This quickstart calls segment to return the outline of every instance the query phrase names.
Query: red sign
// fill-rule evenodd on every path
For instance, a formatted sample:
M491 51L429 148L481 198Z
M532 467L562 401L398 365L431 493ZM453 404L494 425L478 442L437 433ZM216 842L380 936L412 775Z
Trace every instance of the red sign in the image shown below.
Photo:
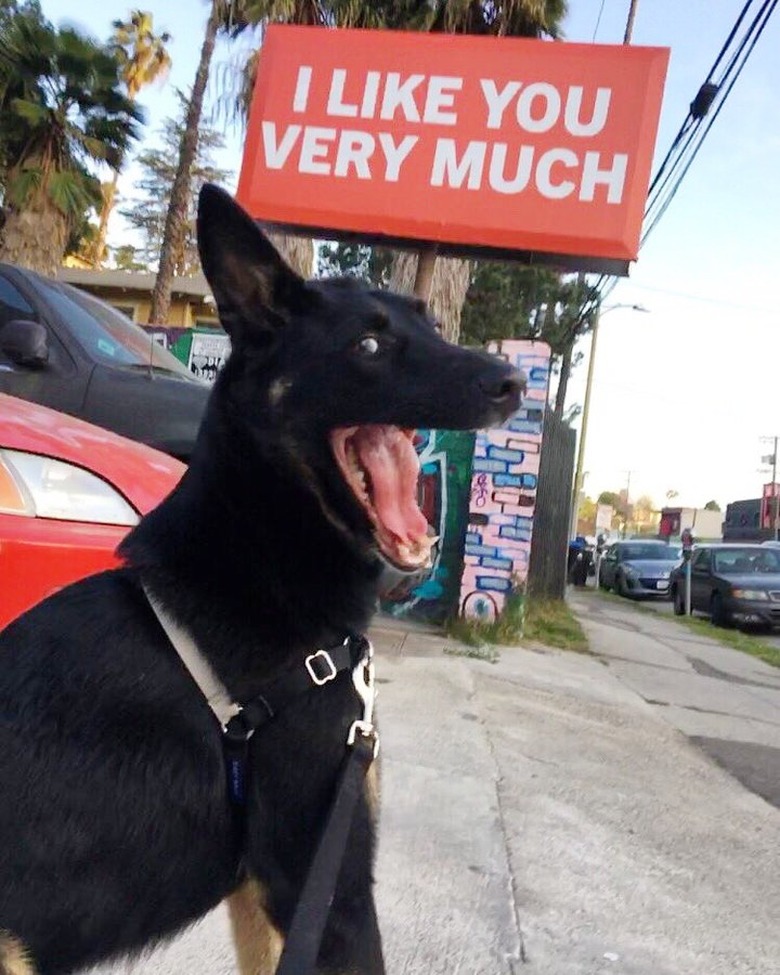
M259 220L325 234L438 242L445 252L508 251L561 256L581 268L625 273L637 253L668 56L667 49L561 43L532 40L404 32L349 30L271 25L262 46L237 199Z

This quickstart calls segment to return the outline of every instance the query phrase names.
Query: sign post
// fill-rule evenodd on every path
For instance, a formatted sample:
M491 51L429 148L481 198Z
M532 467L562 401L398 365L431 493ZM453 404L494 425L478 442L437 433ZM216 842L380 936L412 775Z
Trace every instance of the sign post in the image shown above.
M690 528L685 528L682 532L681 537L681 541L683 552L683 558L685 562L685 615L691 616L691 588L692 582L691 573L692 551L695 541Z

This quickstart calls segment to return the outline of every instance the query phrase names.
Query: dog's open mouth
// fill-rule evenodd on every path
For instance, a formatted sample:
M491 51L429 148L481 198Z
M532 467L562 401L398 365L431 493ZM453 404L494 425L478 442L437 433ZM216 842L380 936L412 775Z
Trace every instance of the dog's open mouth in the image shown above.
M331 434L332 447L338 464L347 483L373 525L376 542L383 555L398 567L406 570L424 568L429 565L431 548L437 539L428 535L428 522L419 507L417 499L417 484L420 471L419 461L413 445L414 431L387 425L371 425L336 429Z

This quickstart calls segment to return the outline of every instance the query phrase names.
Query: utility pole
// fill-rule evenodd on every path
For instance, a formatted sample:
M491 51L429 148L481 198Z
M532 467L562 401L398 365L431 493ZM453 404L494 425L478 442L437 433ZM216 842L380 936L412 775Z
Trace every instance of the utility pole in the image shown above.
M624 523L623 538L626 538L629 520L630 489L632 471L628 469L627 473L626 488L625 492L626 518Z
M577 534L578 517L584 478L583 466L584 462L586 437L588 424L595 358L599 327L601 316L614 308L627 307L643 311L648 310L639 305L616 305L606 309L598 308L593 325L585 392L575 473L573 497L571 507L571 518L570 531L573 538ZM631 0L623 41L623 45L629 45L631 41L638 0ZM579 272L577 280L578 296L580 300L586 284L585 272Z
M772 521L773 537L776 542L778 539L778 503L780 500L777 495L776 489L777 463L778 437L774 435L773 439L772 468Z
M627 45L631 43L636 12L638 4L638 0L630 0L630 5L626 25L623 43Z
M771 467L771 482L772 486L771 505L771 522L772 536L775 541L780 540L780 498L777 494L775 486L777 481L778 453L778 445L780 438L776 435L771 437L761 437L762 442L772 442ZM770 459L762 455L762 464L768 463Z

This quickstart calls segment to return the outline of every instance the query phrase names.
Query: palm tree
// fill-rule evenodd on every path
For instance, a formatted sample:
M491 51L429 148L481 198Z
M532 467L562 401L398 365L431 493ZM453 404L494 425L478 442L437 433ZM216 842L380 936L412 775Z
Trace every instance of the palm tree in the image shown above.
M42 18L38 9L33 5L12 17L0 36L0 138L3 144L5 221L0 259L52 274L62 261L71 232L89 209L100 205L100 182L89 169L96 162L116 167L136 133L141 114L121 90L116 59L110 51L70 28L56 29Z
M198 137L205 95L218 31L228 20L233 6L232 0L211 0L209 15L197 70L189 102L179 153L178 167L171 191L170 202L166 218L157 276L153 292L149 320L153 324L166 324L169 314L172 284L175 272L177 255L181 253L188 215L192 168L197 154Z
M274 22L342 27L378 28L502 36L547 37L555 39L560 38L560 27L567 10L567 0L508 0L502 4L480 0L370 0L366 2L351 0L333 0L329 3L318 0L239 0L233 7L233 33L237 34L251 25L261 26ZM430 300L431 309L442 325L443 334L452 341L459 340L461 312L471 277L471 262L453 258L440 259L435 263ZM418 260L417 252L405 251L395 254L390 287L410 293L414 285ZM246 114L258 61L256 55L247 62L239 93ZM289 256L291 237L280 248Z
M113 29L110 45L119 63L121 76L129 99L134 102L142 88L164 79L170 69L171 59L166 47L172 36L165 31L159 35L154 34L153 14L145 11L134 10L127 21L115 20L112 24ZM101 263L105 254L109 218L114 208L120 169L115 168L111 182L103 185L103 199L97 236L93 247L92 260L97 266Z

